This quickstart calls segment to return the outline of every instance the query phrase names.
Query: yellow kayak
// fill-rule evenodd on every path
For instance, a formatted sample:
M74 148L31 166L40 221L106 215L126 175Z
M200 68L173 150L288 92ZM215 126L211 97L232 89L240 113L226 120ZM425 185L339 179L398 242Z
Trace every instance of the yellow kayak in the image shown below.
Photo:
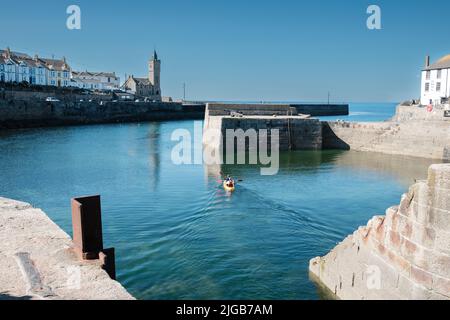
M228 186L226 181L224 181L223 184L224 189L229 192L234 192L235 190L235 184L233 181L233 186L231 187Z

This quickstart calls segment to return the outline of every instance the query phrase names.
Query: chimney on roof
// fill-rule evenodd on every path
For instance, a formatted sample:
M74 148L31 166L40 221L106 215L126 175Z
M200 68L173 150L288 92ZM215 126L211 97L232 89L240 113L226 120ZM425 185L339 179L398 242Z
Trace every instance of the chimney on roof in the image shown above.
M10 47L8 47L6 48L5 57L9 59L11 56L11 52Z
M430 65L430 57L428 54L425 59L425 68L428 68Z

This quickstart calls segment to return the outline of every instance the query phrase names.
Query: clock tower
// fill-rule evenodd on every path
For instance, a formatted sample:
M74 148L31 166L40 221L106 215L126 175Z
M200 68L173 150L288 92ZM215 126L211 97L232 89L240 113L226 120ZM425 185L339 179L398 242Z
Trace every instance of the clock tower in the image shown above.
M153 92L155 96L157 96L161 97L161 87L160 80L161 66L161 62L158 58L158 56L155 49L152 59L150 59L149 64L149 81L150 83L153 87Z

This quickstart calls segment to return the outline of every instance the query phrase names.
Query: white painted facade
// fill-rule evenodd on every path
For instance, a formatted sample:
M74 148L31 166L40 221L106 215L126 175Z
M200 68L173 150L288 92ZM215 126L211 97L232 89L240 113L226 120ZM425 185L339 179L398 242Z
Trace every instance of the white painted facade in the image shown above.
M47 85L47 73L48 71L45 65L38 63L34 63L30 68L30 76L31 84L40 85Z
M100 82L95 80L86 80L78 78L72 78L71 81L71 86L73 86L81 89L92 90L102 90L102 87Z
M72 80L76 82L78 87L86 89L97 90L107 90L112 91L120 88L120 78L116 76L115 72L92 72L87 71L83 72L72 72Z
M26 82L35 85L52 85L62 87L68 87L70 83L71 72L70 67L66 62L64 58L62 60L46 59L42 59L37 56L33 58L26 54L15 52L13 52L8 48L5 50L0 50L0 81L9 82L18 82L16 83Z
M421 81L421 105L429 105L430 103L434 105L441 103L442 99L449 98L450 96L450 55L441 59L432 65L426 66L422 72Z
M18 52L13 52L8 48L5 50L0 50L0 82L18 82L16 83L26 82L35 85L41 85L61 87L75 87L88 90L107 90L111 91L120 89L120 77L116 76L115 72L73 72L70 66L64 57L61 59L53 59L41 58L36 55L34 58L26 54Z
M16 62L11 59L0 57L0 81L9 82L15 82L16 80Z
M19 61L15 60L17 61L16 68L16 82L29 82L29 77L30 71L28 65L23 61Z

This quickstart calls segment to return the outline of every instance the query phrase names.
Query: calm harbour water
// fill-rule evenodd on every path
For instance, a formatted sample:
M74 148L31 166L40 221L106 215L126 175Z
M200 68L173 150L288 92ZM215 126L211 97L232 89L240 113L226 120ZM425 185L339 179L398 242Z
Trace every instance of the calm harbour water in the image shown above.
M101 193L102 199L105 246L116 247L118 279L132 294L141 299L318 299L319 295L308 277L308 263L311 258L325 254L346 236L376 214L384 214L385 209L396 204L415 178L424 178L431 161L419 159L340 151L282 153L280 174L271 177L259 175L259 168L251 166L225 166L220 169L197 166L175 166L170 159L171 149L176 144L169 139L172 131L179 128L193 129L193 121L86 126L12 131L0 133L0 196L22 200L44 209L55 222L71 234L70 197ZM384 120L393 115L395 104L353 105L349 120L366 121ZM217 180L219 170L244 180L233 195L226 195Z

